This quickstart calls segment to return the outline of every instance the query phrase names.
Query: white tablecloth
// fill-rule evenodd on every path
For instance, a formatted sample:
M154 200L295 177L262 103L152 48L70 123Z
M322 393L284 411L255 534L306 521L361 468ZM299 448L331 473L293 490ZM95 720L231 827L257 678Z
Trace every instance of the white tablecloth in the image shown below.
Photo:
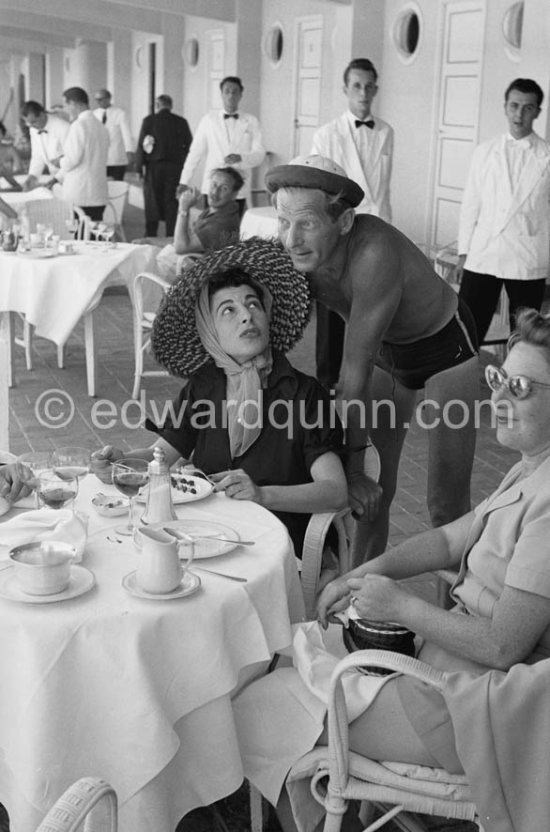
M202 589L190 597L167 601L140 600L130 596L120 584L123 577L136 569L140 555L128 538L119 544L106 540L110 530L126 518L99 518L88 500L95 490L110 491L91 474L82 481L79 503L90 515L88 542L82 565L94 571L97 584L88 594L65 602L37 605L0 600L0 664L3 680L0 689L0 801L7 806L16 832L33 832L44 813L68 785L83 775L102 776L116 788L120 805L121 832L173 832L178 819L197 805L207 804L237 789L243 777L230 694L291 640L291 622L302 619L303 605L299 581L286 530L270 513L253 503L233 501L219 494L177 509L180 517L207 517L233 526L244 539L255 539L257 544L201 563L206 566L249 578L245 585L200 573Z
M104 243L76 242L75 247L77 253L41 259L25 254L0 252L0 312L14 311L25 314L28 321L35 326L37 335L45 337L60 345L65 343L77 322L108 285L127 284L131 290L134 277L140 272L150 269L154 264L155 247L119 243L113 248L105 249Z
M278 232L278 224L276 210L272 207L249 208L244 214L241 222L240 231L240 235L242 239L258 236L266 239L270 239L277 236Z

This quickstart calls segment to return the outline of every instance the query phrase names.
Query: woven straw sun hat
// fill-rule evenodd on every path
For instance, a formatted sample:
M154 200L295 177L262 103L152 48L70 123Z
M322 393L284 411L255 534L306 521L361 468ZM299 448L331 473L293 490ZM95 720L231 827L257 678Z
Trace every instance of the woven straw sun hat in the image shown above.
M277 350L286 354L301 338L310 316L310 293L307 277L294 269L291 259L278 241L253 238L206 255L192 268L186 269L176 284L168 291L156 316L152 333L152 348L157 361L173 375L184 378L195 372L204 364L211 359L201 342L196 326L195 313L196 304L201 288L211 274L234 267L241 267L260 285L270 292L273 300L270 321L270 345Z
M343 168L331 159L314 154L307 156L299 156L293 159L289 164L273 167L265 174L265 183L269 193L274 193L281 188L295 187L310 189L319 189L330 195L339 196L348 203L350 207L355 207L360 204L364 196L364 191L355 181L349 178Z

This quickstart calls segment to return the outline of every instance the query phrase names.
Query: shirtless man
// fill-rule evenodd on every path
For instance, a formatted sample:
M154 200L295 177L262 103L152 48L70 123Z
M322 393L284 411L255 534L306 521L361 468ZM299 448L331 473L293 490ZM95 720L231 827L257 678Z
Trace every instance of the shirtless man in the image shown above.
M362 200L363 192L334 161L319 156L301 157L267 172L266 182L278 214L279 237L297 269L309 275L313 296L341 315L348 324L344 350L342 396L344 405L358 399L366 404L364 408L349 405L346 413L348 454L347 467L351 506L359 520L354 547L355 563L377 556L386 548L389 526L389 509L395 492L400 454L419 390L424 388L426 401L422 409L422 423L429 429L428 502L432 526L439 526L465 514L470 508L470 478L475 446L474 403L478 395L478 360L474 324L468 309L459 302L452 288L436 275L423 253L395 227L372 215L355 215L353 208ZM381 456L380 488L363 474L364 449L369 435Z

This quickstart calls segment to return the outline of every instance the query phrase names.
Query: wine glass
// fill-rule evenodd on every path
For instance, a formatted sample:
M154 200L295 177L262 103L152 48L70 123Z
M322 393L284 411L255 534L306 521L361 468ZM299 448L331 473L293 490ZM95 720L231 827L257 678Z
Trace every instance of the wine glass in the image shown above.
M39 508L39 501L37 489L38 479L41 476L52 472L52 451L32 451L21 454L17 458L17 462L21 463L30 469L33 477L28 481L28 485L35 489L35 499L36 507Z
M68 232L73 235L73 240L76 239L76 235L78 231L79 227L79 220L73 217L72 219L65 219L65 225Z
M54 473L60 478L64 480L74 478L79 479L85 476L89 472L91 463L91 453L87 449L79 447L62 447L55 450L52 454L52 468Z
M40 503L44 506L57 510L63 508L75 499L78 492L78 481L76 477L66 477L62 479L55 474L46 474L39 477L36 489Z
M112 482L121 493L129 498L130 503L128 524L123 527L116 527L115 530L119 535L133 535L135 530L134 514L135 508L135 502L141 488L147 483L149 478L148 469L148 461L141 459L136 459L128 458L113 464L112 473Z
M114 225L105 224L102 233L103 239L105 240L106 246L105 245L106 250L114 246L110 246L110 242L113 238L115 233L115 229Z
M52 224L46 224L44 230L44 243L46 248L50 247L50 242L53 236L54 230Z

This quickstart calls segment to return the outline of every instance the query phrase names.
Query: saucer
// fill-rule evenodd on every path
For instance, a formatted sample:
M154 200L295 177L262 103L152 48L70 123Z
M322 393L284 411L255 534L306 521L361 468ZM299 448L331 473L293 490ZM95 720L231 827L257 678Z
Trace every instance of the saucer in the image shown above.
M24 592L20 587L14 575L13 567L7 567L0 572L0 597L8 600L32 604L45 604L68 600L84 594L90 590L95 584L95 576L91 571L84 567L77 565L71 565L71 574L67 588L59 593L48 595L32 595Z
M141 599L152 600L170 600L177 599L191 595L198 591L201 585L200 577L195 574L190 572L186 572L178 588L169 593L149 593L139 587L136 580L136 573L135 571L125 576L122 580L122 584L126 591L133 596Z

